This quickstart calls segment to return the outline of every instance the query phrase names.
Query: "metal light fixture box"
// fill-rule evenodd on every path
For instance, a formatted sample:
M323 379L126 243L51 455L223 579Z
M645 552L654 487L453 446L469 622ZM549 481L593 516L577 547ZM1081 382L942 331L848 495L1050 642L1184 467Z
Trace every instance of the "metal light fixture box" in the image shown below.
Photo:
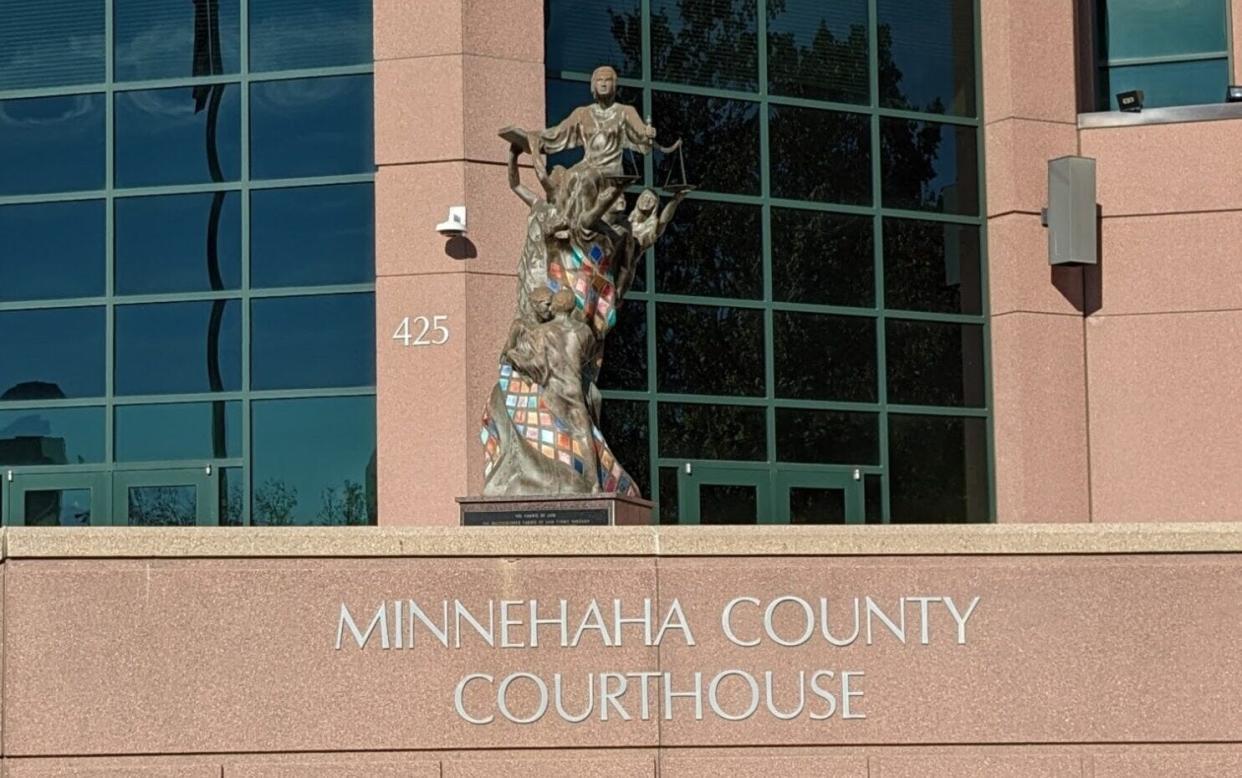
M1231 85L1227 87L1226 102L1231 103L1237 103L1242 102L1242 85Z
M1143 111L1144 93L1140 90L1133 90L1116 94L1119 110L1126 112L1139 112Z
M1091 158L1068 156L1048 161L1048 206L1044 211L1044 225L1048 228L1049 242L1049 263L1054 266L1063 265L1094 265L1098 263L1098 220L1096 200L1096 161Z

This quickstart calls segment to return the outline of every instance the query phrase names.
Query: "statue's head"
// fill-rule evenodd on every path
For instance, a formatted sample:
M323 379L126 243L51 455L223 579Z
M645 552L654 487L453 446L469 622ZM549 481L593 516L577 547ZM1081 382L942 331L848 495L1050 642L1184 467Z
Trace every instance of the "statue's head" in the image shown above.
M642 214L647 215L653 212L658 205L658 197L652 189L648 188L643 191L636 200L636 210Z
M576 306L576 296L572 290L563 288L557 292L552 298L551 303L551 310L553 315L568 314L575 310Z
M597 68L591 74L591 94L598 101L610 104L616 99L617 73L613 67L605 65Z
M551 289L545 286L541 286L533 290L530 294L529 299L533 310L539 321L544 322L549 321L554 315L552 308L554 298L554 294Z

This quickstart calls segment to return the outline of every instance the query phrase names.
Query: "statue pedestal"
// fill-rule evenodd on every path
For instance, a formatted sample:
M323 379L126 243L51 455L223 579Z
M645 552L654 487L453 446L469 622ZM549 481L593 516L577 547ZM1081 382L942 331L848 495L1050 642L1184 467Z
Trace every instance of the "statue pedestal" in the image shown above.
M592 495L563 495L512 497L458 497L461 526L600 526L649 525L653 523L653 502L610 492Z

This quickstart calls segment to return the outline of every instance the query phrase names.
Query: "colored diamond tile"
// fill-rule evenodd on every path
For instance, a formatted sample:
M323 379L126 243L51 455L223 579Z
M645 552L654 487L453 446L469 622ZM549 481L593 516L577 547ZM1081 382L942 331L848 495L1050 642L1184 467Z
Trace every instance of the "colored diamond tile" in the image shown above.
M548 445L544 445L540 448L543 455L549 458L555 458L556 453L554 448Z
M538 432L537 428L531 427L525 428L524 434L525 438L534 441L538 441Z
M563 432L557 434L557 443L558 447L568 450L571 449L571 442L569 436Z
M603 257L603 252L598 245L593 245L590 250L591 257L597 261Z
M568 466L572 466L573 462L572 458L567 452L558 452L557 459L563 463Z
M553 431L546 429L541 429L541 438L542 442L549 444L555 444L555 439Z
M508 395L506 398L506 405L509 407L516 407L518 399L515 395Z
M585 467L583 462L580 460L574 460L574 469L580 474L584 474Z
M548 427L552 427L552 415L548 412L541 411L539 415L541 425Z

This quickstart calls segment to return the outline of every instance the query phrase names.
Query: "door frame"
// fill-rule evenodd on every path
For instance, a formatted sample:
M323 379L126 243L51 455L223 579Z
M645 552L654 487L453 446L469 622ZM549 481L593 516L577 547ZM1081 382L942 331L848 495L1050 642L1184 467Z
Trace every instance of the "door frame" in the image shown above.
M5 486L5 501L8 526L25 526L26 519L24 497L30 491L60 491L86 489L91 490L90 517L89 526L102 526L108 523L111 503L111 474L105 471L59 473L46 471L26 472L6 467L4 476Z
M114 470L112 474L112 500L110 513L113 525L129 527L128 494L130 487L194 486L196 490L196 513L194 526L218 526L219 496L219 480L218 469L211 465L175 468Z
M840 468L817 470L790 470L777 467L773 473L776 521L785 525L791 523L789 495L791 489L802 487L830 489L839 489L844 492L845 524L865 524L865 492L860 471L856 468Z

